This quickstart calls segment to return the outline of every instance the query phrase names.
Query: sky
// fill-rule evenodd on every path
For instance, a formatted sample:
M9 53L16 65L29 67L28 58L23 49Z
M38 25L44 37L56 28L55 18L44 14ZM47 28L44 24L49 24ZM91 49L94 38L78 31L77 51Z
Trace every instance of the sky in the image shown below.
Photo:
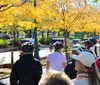
M100 5L100 1L99 3L93 3L92 0L87 0L87 3L91 5L98 6Z

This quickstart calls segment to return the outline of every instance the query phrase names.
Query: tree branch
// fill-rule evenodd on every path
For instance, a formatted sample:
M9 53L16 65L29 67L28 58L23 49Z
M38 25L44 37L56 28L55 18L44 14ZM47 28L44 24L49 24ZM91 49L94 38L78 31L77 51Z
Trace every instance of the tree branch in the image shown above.
M0 9L2 9L2 8L7 6L9 4L4 4L6 5L0 5Z
M80 14L78 14L68 26L67 28L71 28L71 26L75 23L78 18L79 18Z
M7 10L13 6L11 6L7 7L8 8L1 10L0 8L0 12L2 12Z
M28 2L33 2L31 1L24 1L23 3L16 5L12 4L12 5L8 7L7 6L8 6L8 4L3 6L4 5L1 6L0 11L1 12L5 11L13 7L18 7L23 5ZM6 7L7 7L8 8L3 9L1 8Z

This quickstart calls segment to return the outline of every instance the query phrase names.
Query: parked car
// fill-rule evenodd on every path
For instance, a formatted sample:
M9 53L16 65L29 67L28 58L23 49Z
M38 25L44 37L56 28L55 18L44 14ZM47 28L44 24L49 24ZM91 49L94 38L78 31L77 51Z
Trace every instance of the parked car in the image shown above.
M6 39L10 39L9 35L2 33L0 33L0 38L3 39L3 38Z
M35 39L29 38L24 38L26 39L21 39L18 44L20 50L20 46L21 47L23 43L28 42L34 43L32 44L35 45L34 40ZM42 44L38 43L40 49L41 46L41 45Z

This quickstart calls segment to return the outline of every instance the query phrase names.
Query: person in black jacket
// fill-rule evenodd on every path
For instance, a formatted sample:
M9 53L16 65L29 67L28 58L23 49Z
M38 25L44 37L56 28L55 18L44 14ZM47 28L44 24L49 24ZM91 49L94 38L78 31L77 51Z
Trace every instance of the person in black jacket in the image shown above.
M72 79L76 78L77 72L75 69L75 59L70 59L67 63L67 64L64 71L70 78L71 79ZM75 50L72 50L72 54L73 52L72 56L73 56L77 55ZM73 55L74 54L76 55Z
M41 77L42 71L42 66L38 60L34 58L33 54L33 50L34 48L32 44L28 42L24 43L21 47L21 51L22 51L20 56L21 56L19 60L15 62L12 68L12 70L10 76L10 84L13 85L38 85L38 83Z
M83 48L79 47L76 47L78 48L74 48L72 49L72 53L71 57L72 59L70 59L67 63L66 68L65 66L64 72L71 78L69 79L73 79L76 78L77 72L75 69L75 61L77 60L73 59L72 57L76 57L77 56L83 51L85 51L81 49Z

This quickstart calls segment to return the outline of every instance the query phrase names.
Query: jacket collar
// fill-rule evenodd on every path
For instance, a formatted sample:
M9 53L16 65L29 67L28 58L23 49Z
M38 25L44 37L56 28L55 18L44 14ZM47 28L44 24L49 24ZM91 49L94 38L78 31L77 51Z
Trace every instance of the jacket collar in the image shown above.
M28 59L33 58L33 54L31 53L25 53L19 58L22 59L27 58Z

